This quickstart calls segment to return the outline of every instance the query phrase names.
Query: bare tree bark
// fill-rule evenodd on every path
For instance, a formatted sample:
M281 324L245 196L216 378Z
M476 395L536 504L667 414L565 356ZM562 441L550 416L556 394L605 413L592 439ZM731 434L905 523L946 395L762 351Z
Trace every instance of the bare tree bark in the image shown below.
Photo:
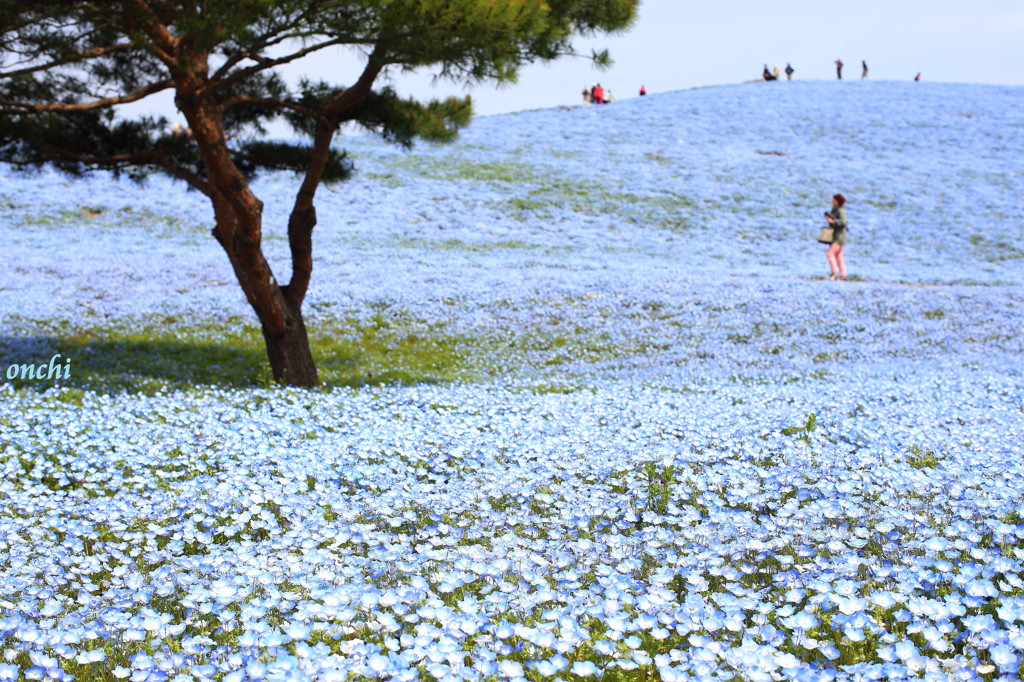
M216 224L212 233L225 251L247 300L259 319L274 380L279 383L308 387L317 385L319 380L301 311L302 296L288 296L285 289L278 285L271 268L262 251L262 203L252 191L246 179L232 160L223 129L220 106L200 94L201 78L178 87L177 103L188 121L194 138L199 147L207 175Z

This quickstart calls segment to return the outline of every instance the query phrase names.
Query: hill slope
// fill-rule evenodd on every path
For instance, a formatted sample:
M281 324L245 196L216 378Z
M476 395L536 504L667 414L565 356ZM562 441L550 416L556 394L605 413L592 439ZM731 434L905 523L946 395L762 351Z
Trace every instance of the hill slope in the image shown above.
M450 225L459 200L464 201L465 239L485 244L510 235L528 243L615 252L620 249L664 256L690 270L724 273L820 274L824 262L813 239L832 194L841 191L849 198L851 269L866 279L893 282L1020 282L1024 268L1005 267L1023 257L1024 208L1013 194L1024 169L1024 129L1016 113L1024 102L1024 89L944 84L797 82L750 84L679 92L620 102L610 106L544 110L479 119L455 146L369 160L361 147L355 156L374 181L383 174L399 187L360 218L377 229L381 212L413 210L427 238L448 239L452 233L428 228Z
M595 108L540 111L478 120L457 145L403 153L366 138L350 140L362 171L352 183L323 191L308 319L326 388L320 392L259 387L260 335L214 241L203 198L166 187L4 174L0 207L0 355L16 368L62 353L73 361L68 379L0 381L0 636L6 649L0 679L362 679L737 679L795 679L1022 678L1024 604L1024 359L1020 216L1009 186L1021 176L1020 89L874 83L786 83L696 90ZM827 282L815 226L836 189L850 196L852 282ZM267 204L268 249L282 262L283 204L295 180L272 175L257 185Z
M676 363L683 329L690 346L683 357L713 352L722 371L778 347L778 336L762 331L780 325L791 330L786 349L806 343L820 316L841 328L845 352L862 356L873 346L861 338L887 328L894 343L908 343L891 325L916 326L917 345L955 337L961 352L1014 352L1021 317L1019 288L1024 282L1022 237L1024 208L1013 192L1024 172L1024 128L1017 113L1024 102L1024 88L887 82L795 82L746 84L649 96L603 106L542 110L477 119L456 144L404 151L369 137L344 138L358 166L355 180L319 192L313 282L306 309L314 330L360 342L384 314L420 336L429 331L482 342L458 353L475 362L492 355L508 333L586 339L556 355L561 366L596 348L586 365L627 355ZM242 328L253 335L252 317L222 253L209 235L210 212L204 198L158 178L143 188L98 177L74 183L49 175L26 177L7 173L0 210L6 254L18 267L0 272L0 308L9 312L9 326L29 334L49 329L142 328L192 337L224 338ZM827 265L814 235L836 190L848 196L850 286L823 288ZM255 184L266 205L266 246L279 279L287 278L286 211L297 182L289 175L270 175ZM555 350L519 358L531 367L546 366ZM708 306L731 311L708 330ZM763 347L722 342L727 338L759 339ZM899 283L942 285L937 291L892 286ZM501 360L483 371L504 371Z

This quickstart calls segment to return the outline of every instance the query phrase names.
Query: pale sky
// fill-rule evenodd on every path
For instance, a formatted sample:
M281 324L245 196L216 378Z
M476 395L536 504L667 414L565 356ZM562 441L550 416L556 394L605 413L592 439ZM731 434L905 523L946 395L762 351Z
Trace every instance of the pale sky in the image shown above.
M490 85L467 86L449 83L432 84L431 75L395 74L391 82L402 95L424 98L471 94L478 115L578 104L582 87L597 82L612 90L617 99L636 96L641 84L652 94L701 86L736 83L759 78L763 66L793 64L796 79L835 79L835 58L845 62L844 79L859 80L861 59L867 61L873 80L910 80L920 71L924 81L959 82L1023 85L1024 73L1024 3L1020 0L864 0L854 3L836 3L811 0L772 3L739 0L723 3L676 0L641 0L638 21L624 34L577 41L579 52L589 54L591 47L608 48L615 63L608 71L598 71L585 59L567 58L551 64L536 64L522 70L518 83L500 90ZM286 76L296 78L303 73L344 85L356 80L360 64L347 54L319 54L292 65ZM173 120L177 117L169 95L156 108Z

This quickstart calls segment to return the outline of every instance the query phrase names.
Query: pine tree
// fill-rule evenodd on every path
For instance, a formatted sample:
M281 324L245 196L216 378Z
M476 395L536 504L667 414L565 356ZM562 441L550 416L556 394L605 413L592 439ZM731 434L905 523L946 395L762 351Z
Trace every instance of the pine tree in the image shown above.
M460 82L513 81L522 65L571 55L574 37L625 30L634 19L638 0L35 0L0 0L0 160L21 167L51 166L75 176L100 168L140 179L150 172L168 173L209 198L214 216L213 236L226 252L236 277L259 320L275 381L309 387L319 383L301 310L313 268L313 230L317 220L314 199L319 184L343 180L353 169L344 152L331 145L341 125L353 122L404 146L416 139L451 140L471 119L469 97L423 102L400 98L391 88L374 86L385 70L426 68ZM262 205L249 181L263 170L291 170L298 175L298 186L287 227L293 277L279 285L262 250ZM289 87L278 70L316 52L335 47L350 48L362 55L361 70L348 85L308 80ZM189 126L189 135L173 133L163 117L115 118L115 108L169 90ZM299 135L296 142L261 142L267 121L281 116ZM592 59L606 65L607 53L594 53Z

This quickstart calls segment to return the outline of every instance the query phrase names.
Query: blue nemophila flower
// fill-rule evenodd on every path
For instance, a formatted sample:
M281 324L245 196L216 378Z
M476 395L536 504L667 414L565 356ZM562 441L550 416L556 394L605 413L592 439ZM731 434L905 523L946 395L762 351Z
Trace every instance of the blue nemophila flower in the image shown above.
M783 621L787 626L797 630L806 631L815 628L819 623L818 618L813 614L805 610L803 610L788 618Z
M309 625L302 623L292 623L285 627L284 633L287 637L293 640L304 640L311 634L312 629Z
M599 675L601 671L592 661L578 661L573 663L570 672L577 676L584 677Z
M998 625L991 615L985 614L964 617L961 621L967 630L973 633L981 633L987 630L998 630Z
M121 635L122 639L129 642L140 641L144 641L147 635L145 630L141 628L131 628L123 631Z
M507 678L514 679L523 677L524 671L523 666L516 662L508 660L502 660L497 665L499 674Z
M915 657L918 655L918 651L915 645L910 640L903 640L896 643L894 647L894 652L899 659L906 661Z
M92 663L102 662L105 658L106 655L103 649L94 649L78 654L74 659L81 665L86 665Z
M1015 673L1018 669L1019 661L1019 657L1011 646L1004 644L1000 644L989 649L989 654L993 663L1004 673Z

